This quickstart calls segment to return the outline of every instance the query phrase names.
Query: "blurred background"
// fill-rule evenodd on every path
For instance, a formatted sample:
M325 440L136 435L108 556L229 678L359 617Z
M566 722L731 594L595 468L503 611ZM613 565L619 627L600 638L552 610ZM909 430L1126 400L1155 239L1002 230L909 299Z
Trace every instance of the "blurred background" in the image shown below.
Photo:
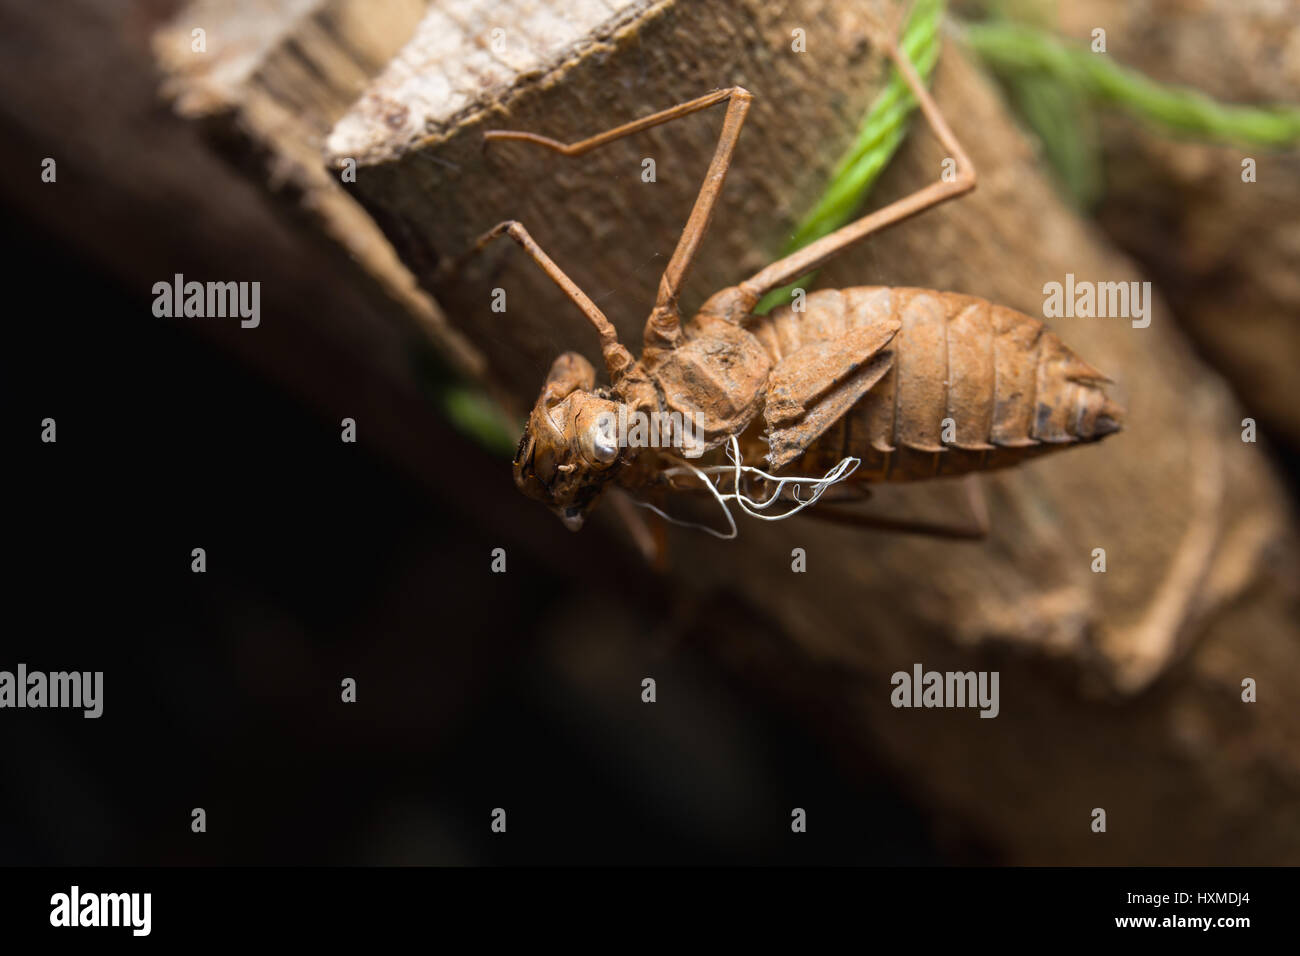
M721 543L673 533L668 571L652 571L616 523L601 516L576 536L515 490L508 465L519 422L558 351L594 345L524 258L505 248L449 279L436 266L497 220L519 214L633 342L717 135L719 115L577 166L523 152L482 158L481 130L510 124L566 138L738 81L759 97L692 291L693 304L792 242L871 116L887 74L854 3L612 3L599 14L564 11L564 29L532 31L560 8L540 1L317 0L0 4L0 199L11 295L3 422L14 483L2 668L104 670L105 717L24 709L0 717L0 864L847 863L851 864L1300 863L1300 613L1293 504L1300 430L1294 370L1300 355L1300 126L1294 106L1238 114L1215 105L1300 104L1300 12L1271 3L919 4L934 26L915 38L937 61L933 88L983 176L977 196L898 229L826 271L818 285L917 284L978 294L1034 314L1045 282L1065 273L1153 281L1161 303L1152 330L1082 318L1053 324L1067 342L1121 383L1132 421L1124 436L990 481L995 533L980 545L909 539L789 522ZM892 709L888 675L918 662L931 669L1000 671L1002 715ZM261 282L261 322L154 317L152 284L175 276ZM869 144L872 207L929 182L941 154L922 125ZM953 506L943 485L883 493L879 509L935 515ZM1077 56L1099 23L1124 74L1097 74ZM519 56L491 57L483 39L500 22L525 35ZM780 56L795 26L807 30L814 56L790 68ZM636 183L644 153L659 156L664 190L649 197ZM487 291L498 285L529 314L492 315ZM809 551L809 574L790 573L790 548ZM507 837L489 832L492 808L507 809ZM1095 546L1111 555L1105 576L1088 569ZM790 833L792 808L808 810L808 833ZM1259 682L1258 703L1240 702L1242 677ZM207 810L208 833L190 833L192 808ZM357 444L339 441L342 418L357 420ZM37 440L45 417L57 420L57 444ZM1103 836L1088 826L1099 805L1112 822ZM1258 182L1242 184L1245 155L1258 159ZM340 702L340 681L357 680L357 703ZM190 572L192 548L206 548L207 572ZM507 573L490 573L492 549L506 549ZM642 678L657 680L657 703L641 702ZM1240 440L1245 417L1258 421L1258 443ZM790 139L790 115L818 134ZM357 156L355 185L336 167Z

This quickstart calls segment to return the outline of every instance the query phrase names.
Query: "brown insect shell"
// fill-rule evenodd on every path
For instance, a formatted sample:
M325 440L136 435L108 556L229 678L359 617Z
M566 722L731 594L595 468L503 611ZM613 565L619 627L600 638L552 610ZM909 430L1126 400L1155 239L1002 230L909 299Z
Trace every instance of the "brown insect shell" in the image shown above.
M706 449L718 448L730 435L742 433L762 408L765 387L772 363L758 339L730 320L702 311L684 325L683 341L675 348L646 347L638 364L645 377L639 388L622 390L631 405L642 410L681 415L686 420L698 422Z
M597 448L594 427L604 414L617 421L619 404L593 391L596 374L589 362L579 354L570 352L556 359L530 416L516 454L514 472L516 484L524 494L547 505L570 527L576 530L605 485L617 473L621 458L617 453L605 459Z

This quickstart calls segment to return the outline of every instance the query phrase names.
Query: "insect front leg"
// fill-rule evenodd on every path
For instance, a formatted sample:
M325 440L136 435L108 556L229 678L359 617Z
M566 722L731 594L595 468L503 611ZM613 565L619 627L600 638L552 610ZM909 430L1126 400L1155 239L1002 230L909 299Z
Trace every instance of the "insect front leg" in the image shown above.
M616 384L633 364L633 359L629 351L619 342L616 330L604 314L582 290L540 247L520 222L508 220L498 224L478 239L469 254L476 254L492 241L506 234L518 243L587 317L596 329L611 382Z
M532 143L571 157L576 157L621 138L693 113L725 101L728 105L717 147L687 223L660 281L655 307L645 327L645 343L648 348L673 349L680 343L682 336L677 300L687 272L699 248L721 192L753 95L739 86L713 92L572 144L565 144L553 139L524 131L491 130L484 134L487 140L512 140Z
M653 570L664 574L668 568L668 543L665 522L655 514L639 508L630 493L619 487L610 489L609 499L616 514L644 559Z

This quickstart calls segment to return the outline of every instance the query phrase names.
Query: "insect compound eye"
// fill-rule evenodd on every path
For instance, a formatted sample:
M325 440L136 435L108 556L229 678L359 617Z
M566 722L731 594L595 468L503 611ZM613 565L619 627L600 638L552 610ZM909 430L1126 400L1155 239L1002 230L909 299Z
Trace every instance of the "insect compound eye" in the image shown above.
M577 449L587 462L600 466L609 466L617 459L619 454L618 419L610 403L590 403L579 411L573 423Z
M610 463L618 456L618 442L611 414L601 414L588 430L588 438L593 458L600 463Z

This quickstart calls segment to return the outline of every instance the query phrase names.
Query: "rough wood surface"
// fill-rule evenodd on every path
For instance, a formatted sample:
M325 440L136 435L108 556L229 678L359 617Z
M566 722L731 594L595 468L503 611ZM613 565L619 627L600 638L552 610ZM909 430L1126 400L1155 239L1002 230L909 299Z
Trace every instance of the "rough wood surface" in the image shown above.
M152 284L180 272L192 279L260 280L262 320L257 329L241 329L238 324L188 319L177 323L223 352L237 357L258 377L269 380L334 423L347 414L365 423L359 439L428 487L447 489L444 449L459 439L425 395L412 358L430 337L417 332L407 310L310 217L285 216L297 204L274 199L263 176L264 146L249 161L254 179L213 153L206 131L175 116L160 100L154 35L180 4L133 4L122 7L79 1L69 9L7 1L0 5L0 125L7 148L0 151L0 194L17 222L36 223L47 236L139 295L141 322L158 322L149 311ZM58 184L39 183L40 160L47 156L58 160Z
M1118 319L1076 318L1050 322L1066 343L1120 381L1129 424L1121 436L992 479L993 538L975 546L858 533L811 524L743 525L741 545L678 536L675 586L703 607L727 607L716 641L719 654L810 712L849 750L882 750L931 804L954 811L1018 862L1256 862L1300 859L1300 713L1287 699L1300 674L1294 539L1288 505L1259 447L1240 442L1240 412L1221 381L1194 355L1159 297L1149 329ZM457 3L458 40L423 28L330 136L330 160L362 159L356 190L413 271L446 305L452 322L486 355L490 376L522 409L531 403L552 359L570 347L598 360L592 331L518 249L498 248L450 278L434 281L439 262L463 253L473 237L503 218L521 218L546 251L604 308L632 347L714 144L720 117L696 117L572 161L516 143L483 149L484 129L519 128L571 140L720 87L741 84L757 96L726 191L683 305L766 264L819 189L883 76L856 5L826 1L777 10L756 0L640 3L592 16L582 39L532 29L550 4ZM976 194L872 240L822 274L820 288L887 282L976 295L1041 316L1044 284L1069 274L1113 282L1143 278L1063 205L990 84L950 43L936 75L937 97L982 175ZM917 663L936 669L998 668L1002 674L1003 714L989 722L962 711L930 715L889 707L889 675ZM943 155L919 129L886 172L873 205L934 180ZM912 515L952 508L950 489L938 485L881 495L876 507ZM498 24L521 60L499 57L487 71L481 50ZM1099 805L1110 812L1110 835L1090 834L1087 814ZM1255 705L1240 702L1242 677L1269 689ZM789 571L794 546L808 551L808 574ZM793 28L807 30L809 54L791 52ZM641 182L642 159L656 159L657 183ZM507 290L505 314L490 309L493 288ZM1093 548L1106 549L1107 572L1092 572Z
M462 253L474 238L504 218L517 218L608 314L625 341L636 345L661 272L679 235L716 143L722 117L721 108L610 145L575 162L516 142L484 148L483 130L508 126L571 141L714 90L740 84L758 92L706 246L688 281L683 302L697 304L709 293L761 267L817 194L835 157L831 144L845 144L882 77L882 61L869 50L867 24L830 2L803 5L797 15L756 4L740 6L721 19L715 9L667 3L583 4L573 22L589 25L585 33L552 30L555 6L531 0L504 3L475 0L453 5L456 24L435 11L406 49L334 130L327 141L332 165L352 156L361 162L356 189L422 282L433 288L455 322L494 364L492 377L510 383L522 407L530 403L555 354L567 346L590 351L593 339L582 318L517 250L494 247L453 282L434 282L434 271L443 257ZM817 55L791 53L791 30L806 29ZM492 288L500 286L515 305L503 316L491 310ZM489 57L493 29L503 29L505 52ZM642 183L643 159L656 161L656 182Z
M1164 134L1123 117L1108 113L1102 127L1107 196L1097 215L1106 231L1150 271L1207 361L1224 374L1242 398L1247 413L1260 421L1275 439L1300 448L1300 390L1296 376L1300 354L1300 150L1209 144ZM1107 27L1109 56L1160 81L1197 88L1227 104L1300 104L1300 6L1236 0L1186 0L1154 6L1113 0L1060 4L1060 29L1070 37L1087 37L1095 24ZM1256 161L1255 183L1242 181L1242 160L1248 156Z
M162 91L183 118L202 121L208 137L227 155L246 166L259 182L286 199L289 209L311 229L339 244L356 266L353 281L360 286L373 285L372 294L392 300L380 321L408 322L435 345L448 362L467 375L481 374L481 358L448 324L436 301L416 284L374 222L351 197L340 175L329 172L320 161L323 135L409 37L426 9L425 0L240 0L234 3L200 0L183 8L153 37L153 45L163 77ZM193 30L204 29L205 51L193 50Z

